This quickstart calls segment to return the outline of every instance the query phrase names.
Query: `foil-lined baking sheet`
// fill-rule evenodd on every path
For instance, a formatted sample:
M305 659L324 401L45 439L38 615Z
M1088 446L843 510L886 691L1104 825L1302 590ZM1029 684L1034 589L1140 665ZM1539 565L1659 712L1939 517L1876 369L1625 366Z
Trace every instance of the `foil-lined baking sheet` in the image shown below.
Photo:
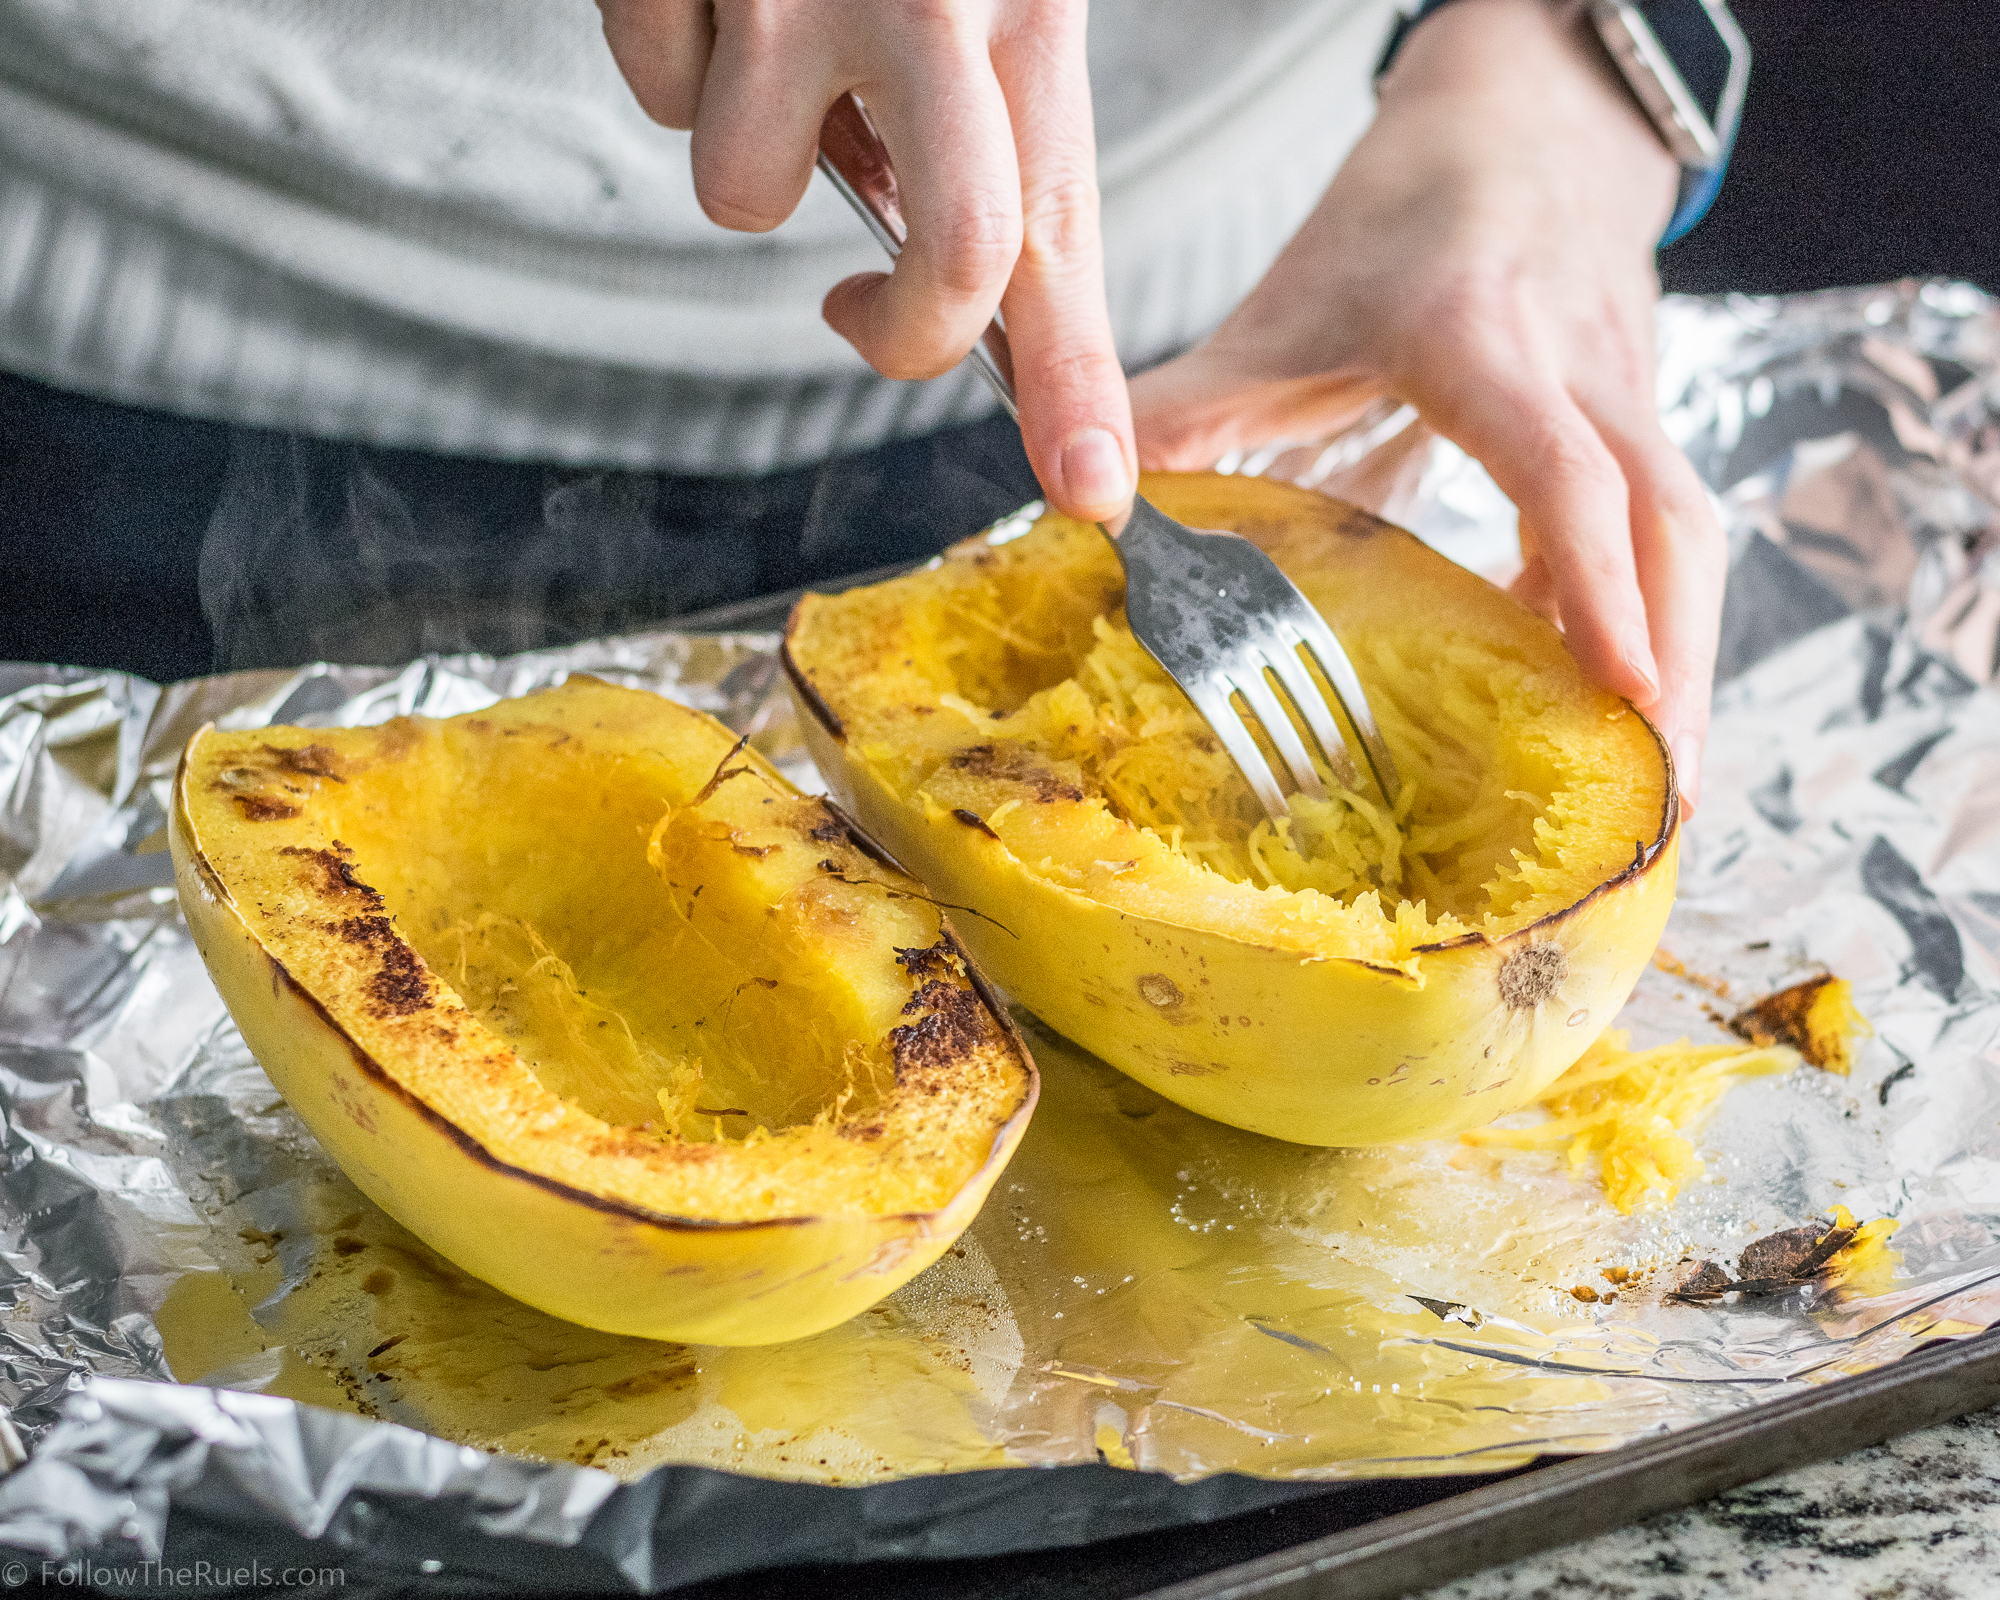
M648 1525L615 1485L671 1463L819 1484L864 1485L978 1468L1079 1463L1290 1482L1489 1471L1696 1422L2000 1322L2000 699L1986 689L2000 658L2000 309L1965 286L1932 283L1777 300L1670 301L1661 315L1667 422L1718 496L1732 535L1723 686L1667 947L1679 970L1649 972L1620 1022L1641 1043L1717 1039L1736 1005L1825 970L1849 979L1875 1030L1849 1079L1808 1068L1735 1088L1699 1137L1707 1172L1666 1209L1623 1217L1561 1159L1435 1142L1362 1152L1298 1148L1203 1122L1023 1019L1045 1079L1035 1123L975 1226L937 1267L847 1326L783 1347L725 1351L619 1338L560 1323L467 1278L367 1202L323 1156L241 1044L177 916L163 832L177 753L200 723L344 725L469 710L583 670L709 708L813 788L768 635L652 634L515 657L245 674L160 687L110 673L0 668L0 1112L5 1114L0 1400L33 1459L0 1485L0 1542L57 1556L110 1538L157 1551L175 1495L254 1527L369 1546L356 1496L479 1506L469 1527L552 1548L592 1545L607 1581L662 1582ZM1474 464L1386 405L1341 438L1230 464L1343 491L1385 508L1479 571L1506 573L1512 513ZM1839 1206L1900 1221L1893 1283L1689 1305L1667 1297L1686 1269ZM1219 1491L1194 1511L1111 1494L956 1545L936 1532L818 1545L827 1558L1063 1542L1240 1508L1257 1495Z

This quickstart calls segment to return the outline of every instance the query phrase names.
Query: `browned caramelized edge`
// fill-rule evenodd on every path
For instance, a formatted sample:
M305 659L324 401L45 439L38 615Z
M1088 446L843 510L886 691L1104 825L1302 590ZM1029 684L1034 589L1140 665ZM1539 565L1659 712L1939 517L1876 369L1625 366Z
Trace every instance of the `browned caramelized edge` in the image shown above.
M1671 750L1658 729L1627 700L1627 708L1642 721L1658 747L1666 777L1662 809L1655 836L1650 842L1636 841L1634 862L1572 904L1498 938L1479 930L1413 948L1413 954L1430 954L1481 944L1498 948L1541 937L1582 912L1600 898L1630 885L1648 872L1675 837L1682 818ZM844 724L793 657L792 644L806 602L819 596L807 595L796 603L786 625L779 653L781 664L802 706L838 744L845 745ZM1373 537L1385 531L1398 533L1426 551L1430 549L1402 528L1347 502L1322 496L1339 514L1334 520L1338 531L1351 538ZM1417 981L1395 966L1352 956L1327 958L1364 968L1379 975L1410 982ZM902 871L908 872L871 839L862 849ZM844 811L832 807L848 823L857 843L869 837ZM1236 941L1250 947L1294 957L1297 952ZM954 551L979 541L981 534L952 547ZM915 574L883 580L895 584ZM981 831L992 833L981 821Z
M671 1231L712 1233L807 1225L824 1219L816 1214L733 1220L679 1216L587 1190L527 1170L501 1158L394 1077L273 953L243 918L234 897L214 869L194 827L187 800L194 745L215 730L212 722L199 729L184 749L176 771L173 817L186 831L189 857L198 875L226 910L235 916L270 969L274 987L281 984L310 1010L347 1051L359 1072L413 1110L423 1122L445 1135L465 1156L503 1176L518 1179L567 1201ZM975 1187L995 1161L1010 1153L1016 1133L1039 1101L1039 1070L1014 1019L940 913L940 936L964 964L970 986L1020 1064L1026 1081L1019 1103L998 1126L987 1157L943 1205L934 1211L878 1214L873 1221L922 1223L949 1209L964 1192ZM904 871L838 808L821 799L848 830L857 847L900 873ZM435 979L423 957L391 928L387 935L417 972ZM400 1011L401 1016L437 1009L427 993L420 1005ZM975 1041L966 1054L982 1047Z
M844 724L818 691L807 674L800 668L792 652L793 639L801 621L802 612L809 601L821 597L808 594L795 604L782 635L779 651L780 663L797 696L808 712L837 743L845 744Z

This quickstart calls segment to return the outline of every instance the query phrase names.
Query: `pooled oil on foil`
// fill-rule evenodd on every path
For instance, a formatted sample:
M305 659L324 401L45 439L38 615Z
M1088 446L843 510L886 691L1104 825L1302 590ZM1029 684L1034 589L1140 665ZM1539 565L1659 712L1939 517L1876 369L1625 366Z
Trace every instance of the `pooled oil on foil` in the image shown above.
M325 1157L244 1048L177 916L164 813L178 752L201 723L343 725L466 711L585 671L709 708L814 789L768 634L649 634L518 656L240 674L169 686L78 670L0 667L0 1111L5 1119L0 1401L31 1462L0 1484L0 1542L58 1557L110 1537L156 1550L172 1496L199 1478L211 1511L314 1536L329 1524L332 1481L417 1500L466 1496L513 1538L573 1544L616 1486L666 1463L849 1486L980 1468L1078 1463L1295 1481L1484 1471L1617 1444L1740 1409L2000 1322L2000 695L2000 307L1963 285L1913 284L1779 300L1669 301L1661 318L1664 415L1723 507L1732 560L1714 730L1665 950L1620 1019L1637 1043L1722 1041L1734 1007L1823 971L1848 979L1874 1030L1846 1079L1807 1068L1738 1086L1697 1136L1707 1170L1670 1207L1623 1216L1561 1158L1437 1142L1355 1152L1294 1147L1202 1121L1022 1018L1045 1079L1033 1126L975 1225L937 1267L842 1328L777 1348L704 1349L612 1336L558 1322L466 1277L369 1203ZM1495 577L1510 564L1512 513L1475 465L1388 406L1340 438L1227 464L1353 494ZM1687 1304L1667 1296L1681 1272L1836 1207L1899 1221L1889 1284ZM226 1473L187 1466L190 1440Z

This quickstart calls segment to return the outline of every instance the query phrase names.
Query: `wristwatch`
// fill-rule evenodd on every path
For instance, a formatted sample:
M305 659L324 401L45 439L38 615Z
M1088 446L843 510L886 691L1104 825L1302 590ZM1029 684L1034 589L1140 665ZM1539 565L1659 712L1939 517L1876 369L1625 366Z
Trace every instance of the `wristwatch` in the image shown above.
M1681 164L1682 176L1676 209L1659 243L1666 245L1688 233L1708 211L1721 187L1739 123L1750 68L1751 48L1724 0L1583 0L1583 5L1612 60L1669 151ZM1414 8L1397 16L1374 72L1378 84L1414 27L1451 0L1420 0Z

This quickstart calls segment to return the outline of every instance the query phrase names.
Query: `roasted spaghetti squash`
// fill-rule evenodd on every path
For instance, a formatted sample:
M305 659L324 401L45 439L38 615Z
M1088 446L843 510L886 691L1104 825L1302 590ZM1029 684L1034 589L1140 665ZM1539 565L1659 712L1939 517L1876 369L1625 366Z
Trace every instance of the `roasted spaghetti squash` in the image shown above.
M713 719L648 693L575 679L563 687L445 721L404 718L373 728L205 730L190 743L177 780L170 836L182 904L196 941L251 1050L334 1159L382 1208L468 1272L547 1312L611 1332L726 1345L775 1342L830 1327L895 1289L935 1259L971 1220L1026 1126L1038 1082L1029 1056L921 887L877 858L823 802L802 796Z
M1327 616L1353 659L1404 778L1399 802L1335 781L1326 801L1297 800L1289 820L1273 826L1192 706L1134 639L1122 618L1122 572L1100 530L1054 514L963 543L923 571L871 587L801 601L787 630L786 661L814 753L833 790L868 830L945 900L974 909L964 936L998 983L1064 1033L1177 1103L1222 1121L1299 1142L1348 1146L1459 1132L1528 1103L1579 1057L1616 1014L1659 938L1674 890L1678 806L1666 746L1638 711L1586 682L1554 628L1397 528L1326 498L1272 482L1202 474L1150 476L1142 492L1186 524L1241 531L1268 551Z

